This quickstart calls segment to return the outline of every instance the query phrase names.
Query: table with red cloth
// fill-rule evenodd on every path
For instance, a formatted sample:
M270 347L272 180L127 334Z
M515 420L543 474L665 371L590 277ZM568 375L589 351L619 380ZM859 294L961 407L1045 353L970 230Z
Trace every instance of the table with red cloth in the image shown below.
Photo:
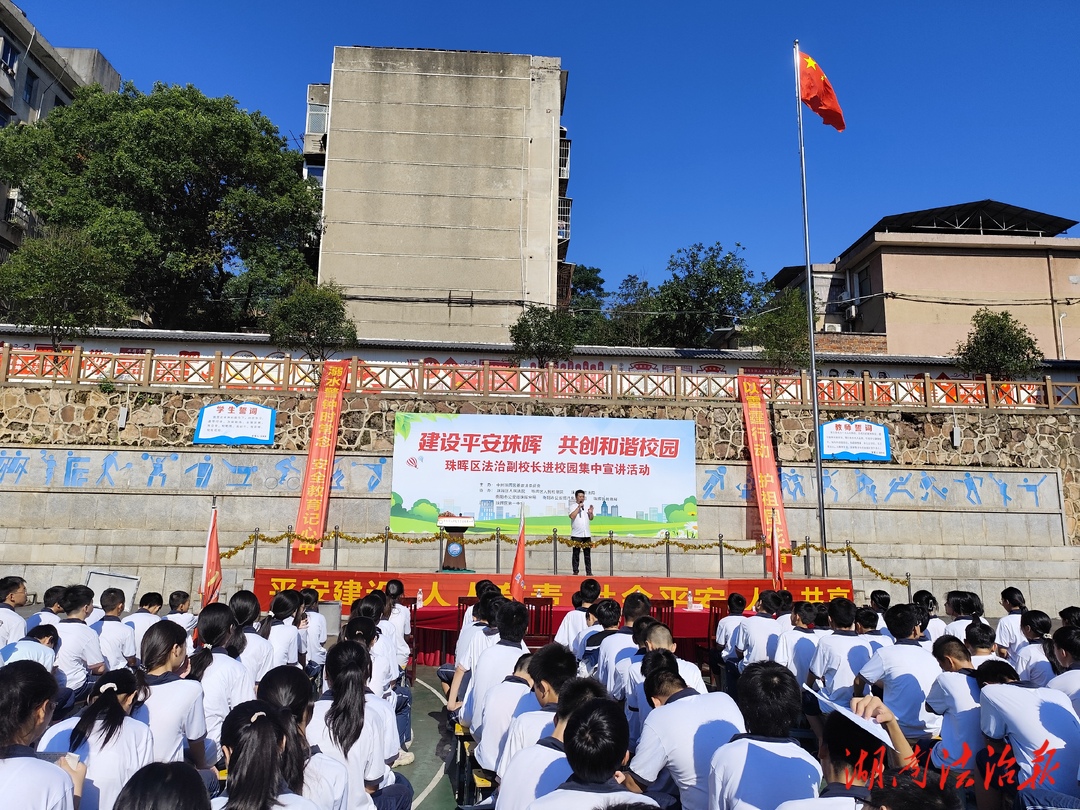
M417 661L420 665L433 666L454 661L454 650L460 629L457 607L427 606L414 611L413 633L417 651ZM674 610L674 625L672 632L681 648L697 640L708 639L709 610L688 610L683 608ZM569 606L554 606L552 610L553 629L557 630L563 619L573 608Z

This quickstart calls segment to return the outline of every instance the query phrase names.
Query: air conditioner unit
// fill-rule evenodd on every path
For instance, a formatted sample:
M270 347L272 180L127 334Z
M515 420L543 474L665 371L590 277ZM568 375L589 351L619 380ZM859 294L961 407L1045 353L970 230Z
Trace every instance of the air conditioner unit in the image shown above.
M853 321L857 319L859 313L859 309L856 305L852 305L847 307L844 314L847 321Z
M842 332L842 325L834 323L826 323L824 326L824 331L827 333L838 333Z

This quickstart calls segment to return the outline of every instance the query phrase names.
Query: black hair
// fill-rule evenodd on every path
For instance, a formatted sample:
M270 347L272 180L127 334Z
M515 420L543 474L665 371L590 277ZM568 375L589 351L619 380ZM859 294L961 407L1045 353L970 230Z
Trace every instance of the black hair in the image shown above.
M1021 628L1026 627L1040 636L1039 640L1043 648L1044 654L1056 675L1059 671L1054 650L1054 644L1050 634L1052 627L1051 619L1045 612L1038 610L1029 610L1021 614Z
M913 603L924 608L931 616L937 612L939 608L938 602L932 593L927 590L920 590L915 592L912 598Z
M591 609L599 624L605 629L618 627L621 615L619 603L613 599L601 599L593 604Z
M125 603L126 597L123 591L118 588L107 588L102 593L99 599L99 607L106 613L110 613Z
M887 628L894 638L898 640L909 638L915 630L918 623L916 612L910 604L897 604L887 609L884 616Z
M499 610L497 618L497 626L501 641L518 643L522 641L528 630L529 624L529 613L525 605L519 602L510 601Z
M73 585L66 588L60 602L61 608L64 612L69 614L78 610L88 605L93 605L94 591L88 587L83 585Z
M313 588L303 588L300 592L304 600L305 607L308 609L315 608L319 603L319 592Z
M100 677L89 694L87 707L82 713L78 722L70 733L69 751L75 752L89 737L100 721L100 732L102 746L107 745L120 731L127 714L121 703L121 696L134 695L139 699L140 685L135 675L127 668L109 671Z
M1001 600L1007 603L1012 610L1019 609L1026 610L1026 603L1024 595L1020 589L1013 587L1007 587L1001 591Z
M0 668L0 759L5 758L4 746L14 745L18 736L32 719L36 710L42 705L56 696L59 687L55 677L38 662L29 660L18 660Z
M651 601L645 594L635 591L626 596L622 608L622 616L626 622L631 623L639 617L644 615L648 615L651 611Z
M878 628L878 614L873 608L867 607L860 607L856 609L855 620L856 624L867 630L874 630Z
M55 626L50 624L42 623L26 632L26 637L41 641L48 639L54 640L54 645L59 642L59 634Z
M771 615L776 615L781 609L781 598L775 591L769 590L760 592L757 602L754 609L759 613Z
M974 649L992 649L995 643L996 635L994 629L987 624L970 622L965 629L965 640Z
M146 631L142 639L140 659L145 670L149 671L166 664L173 648L179 646L186 648L187 634L183 627L174 621L163 620L152 624Z
M799 718L802 708L801 691L795 677L786 667L776 663L767 661L750 664L739 678L737 703L742 712L748 733L773 737L787 737L792 726Z
M399 579L391 579L386 582L385 593L392 603L396 603L404 594L404 583Z
M783 589L776 592L780 600L779 612L790 612L794 603L793 595L789 590Z
M914 612L917 624L921 631L922 635L926 635L930 619L930 613L925 607L911 602L910 606Z
M594 699L584 704L568 718L564 734L564 747L568 763L578 780L590 784L601 784L609 780L621 765L628 751L629 739L629 725L623 710L617 702L607 699Z
M254 625L258 622L261 616L261 605L256 595L248 590L238 590L231 597L228 604L235 614L238 624L241 628Z
M475 584L474 589L475 594L478 598L482 597L484 593L493 591L501 593L501 591L495 583L489 579L481 579Z
M0 579L0 602L5 601L9 595L19 590L27 581L21 577L15 576L6 576Z
M674 637L672 632L668 626L659 622L655 622L648 627L644 634L644 641L657 647L670 648L674 641Z
M583 495L586 494L584 490L579 489L574 492L575 499L579 494Z
M210 810L211 806L207 789L198 771L191 765L182 762L164 763L155 762L142 767L130 778L121 791L114 806L114 810Z
M381 606L379 613L379 619L383 618L387 616L392 605L392 604L388 596L380 589L372 589L365 598L372 597L378 599Z
M289 589L278 592L271 601L269 613L274 620L283 621L287 618L292 618L295 624L299 623L300 614L304 611L304 603L302 595L297 590Z
M556 719L565 720L587 702L596 699L607 699L609 696L605 687L592 677L573 678L566 682L560 690L556 712Z
M673 672L662 668L651 672L644 680L644 690L647 700L651 702L654 697L667 697L687 688L687 684L678 672Z
M942 635L933 642L932 649L932 653L939 664L948 656L962 661L966 661L970 662L970 652L965 644L957 637L950 635Z
M377 637L381 634L376 622L372 618L364 616L353 617L348 621L342 634L343 639L360 643L369 649Z
M727 603L729 615L741 615L745 610L747 603L747 598L738 592L730 594L727 598Z
M632 628L632 641L640 647L645 644L645 637L650 627L660 622L657 619L650 615L638 617L633 623Z
M560 694L565 685L575 677L577 672L577 660L572 651L560 644L554 642L543 646L533 654L528 665L528 672L535 685L545 680L556 694Z
M988 660L979 666L976 671L976 679L980 689L989 684L999 684L1019 680L1019 676L1015 669L1007 662L1002 660Z
M881 611L887 610L891 604L891 595L885 590L872 590L869 597L871 606Z
M856 606L850 599L839 597L831 600L828 607L828 612L829 618L834 627L841 629L845 629L853 627L856 616Z
M1080 607L1076 606L1069 606L1059 611L1059 617L1065 626L1080 626Z
M528 670L528 665L532 658L533 653L527 653L520 656L514 664L513 671L515 673L523 670L527 672Z
M830 759L833 763L850 765L853 769L862 767L864 763L872 763L881 747L881 741L868 731L858 725L841 712L835 710L824 719L823 737Z
M286 734L279 710L264 701L254 700L241 703L231 710L225 718L221 728L221 746L229 749L225 810L270 810L278 804L276 800L283 778L281 763L282 748L286 741Z
M571 601L572 605L575 609L583 607L584 600L580 591L575 591L571 596Z
M972 607L971 615L977 619L981 619L985 612L983 602L979 594L972 592L968 592L968 596L971 601Z
M812 603L805 601L798 601L793 603L792 611L795 616L806 625L815 624L815 620L817 615L817 607Z
M365 686L371 665L368 650L361 644L351 641L342 641L332 647L327 654L324 671L333 693L332 705L327 712L325 720L331 738L346 756L363 731L365 719Z
M203 645L190 656L190 670L188 678L200 682L206 670L213 662L212 647L226 647L239 630L238 622L233 611L228 605L221 603L211 603L202 609L198 617L197 628L199 644Z
M473 617L474 621L482 621L491 624L496 613L495 606L505 600L501 593L497 590L486 590L484 593L473 606Z
M599 598L601 591L601 585L596 579L590 578L586 578L581 582L579 590L585 603L590 603L594 602Z
M829 627L830 613L829 605L825 603L815 603L815 613L814 624L815 628L821 628L826 629Z
M139 601L139 607L143 609L163 606L164 602L162 595L158 592L148 592L143 594Z
M55 605L60 604L63 594L67 586L58 586L54 585L49 587L44 593L42 600L44 608L51 608Z
M1071 626L1063 626L1054 632L1052 639L1055 647L1062 651L1067 653L1078 662L1080 662L1080 628Z
M178 590L171 593L169 597L169 604L170 610L175 611L179 610L184 604L190 602L190 594L187 592L182 590Z
M946 603L955 616L971 616L976 619L980 618L983 614L983 606L981 598L973 592L963 591L951 591L946 594Z
M646 677L653 672L659 669L664 669L674 672L678 672L678 661L674 654L669 649L658 649L647 652L642 660L641 671L643 677Z
M961 810L962 804L957 793L945 780L929 779L916 780L910 770L886 770L880 779L874 781L868 806L877 807L886 807L890 810Z
M285 729L286 747L281 759L282 778L293 793L300 794L303 788L304 772L310 753L310 744L299 728L310 720L313 705L311 682L301 668L283 664L268 671L258 685L257 698L280 710L279 714Z

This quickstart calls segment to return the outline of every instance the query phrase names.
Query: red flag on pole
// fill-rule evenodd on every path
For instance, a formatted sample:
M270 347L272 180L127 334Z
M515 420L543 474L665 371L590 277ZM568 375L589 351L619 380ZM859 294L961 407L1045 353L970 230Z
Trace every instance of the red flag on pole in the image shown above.
M217 510L215 505L212 509L212 515L207 537L200 593L202 597L202 606L217 602L222 580L222 575L217 526Z
M526 591L525 572L525 553L526 549L525 530L525 517L522 512L519 522L519 532L510 585L510 598L519 602L524 601Z
M838 131L844 131L845 125L843 113L831 84L816 61L805 53L799 51L799 61L800 97L805 104L822 118L824 124L832 126Z
M775 510L773 510L773 515L771 537L771 549L773 560L773 573L774 585L778 585L779 590L784 590L784 577L779 536L779 525L775 515Z

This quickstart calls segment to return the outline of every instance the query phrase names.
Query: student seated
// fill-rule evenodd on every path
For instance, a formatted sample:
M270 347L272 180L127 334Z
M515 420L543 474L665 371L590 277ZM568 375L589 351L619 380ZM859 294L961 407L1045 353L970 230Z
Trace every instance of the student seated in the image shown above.
M98 634L101 651L107 666L111 670L134 666L136 662L135 632L132 627L122 622L120 618L125 609L125 596L122 590L115 588L109 588L103 591L99 601L104 615L90 627Z
M976 593L960 590L947 592L945 599L945 608L946 614L952 620L947 625L945 630L947 634L962 638L967 626L972 623L986 623L983 619L983 604L981 599Z
M126 783L117 800L113 810L178 810L211 810L210 798L198 771L184 763L165 763L155 762L142 768Z
M1055 657L1052 638L1050 638L1051 620L1045 612L1037 610L1028 610L1021 615L1020 629L1025 641L1012 656L1010 660L1022 680L1031 682L1038 686L1045 686L1058 674L1054 667Z
M1068 696L1075 710L1080 716L1080 627L1064 626L1055 631L1052 637L1056 658L1062 670L1061 674L1052 679L1047 685L1051 688L1058 690Z
M530 652L522 640L528 629L529 619L528 611L523 603L509 601L499 609L496 620L500 640L480 654L473 668L473 675L469 685L461 715L463 724L471 726L479 721L489 691L514 671L514 666L521 655Z
M893 637L880 627L882 616L871 608L867 607L857 609L855 628L857 633L867 637L872 652L876 652L883 647L891 646L893 642Z
M580 589L575 593L581 604L574 603L574 608L563 618L553 640L570 648L576 639L587 627L587 609L598 600L601 590L600 583L595 579L587 578L581 582Z
M737 661L734 648L730 643L735 631L744 617L747 601L743 594L733 593L727 597L728 614L720 619L717 624L714 647L710 654L709 663L715 682L720 682L723 674L728 694L733 694L734 684L738 674Z
M924 633L931 642L945 634L946 623L936 615L940 605L932 593L926 590L919 590L912 596L912 603L924 610L929 618L927 624L923 627Z
M628 675L628 683L626 697L626 708L631 731L631 751L635 750L644 723L652 710L652 704L646 699L644 687L645 676L642 669L643 659L629 668ZM656 622L647 627L644 641L646 654L658 650L666 650L674 656L677 646L670 630L666 625ZM700 669L691 662L675 657L676 670L690 688L702 695L708 691L702 679Z
M474 609L472 621L462 629L455 651L455 669L448 688L447 699L447 709L453 717L460 711L466 696L472 676L472 670L480 654L499 640L498 630L495 621L499 607L508 600L493 586L482 594L477 603L470 607Z
M143 637L148 628L162 619L159 613L163 606L163 599L161 594L157 592L147 592L140 597L138 610L130 614L123 620L124 624L132 628L134 635L136 663L141 664L139 657Z
M955 637L944 634L934 642L932 653L942 671L927 695L926 707L942 717L941 738L931 749L931 761L938 768L952 767L963 759L970 751L972 755L984 746L980 723L979 688L967 646Z
M972 668L977 669L981 664L991 660L1001 660L995 651L995 630L988 625L980 623L969 623L965 629L963 639L971 657Z
M7 576L0 579L0 647L19 640L25 637L28 623L16 609L25 605L27 598L26 580L17 576Z
M502 749L505 744L510 725L519 709L523 712L540 708L532 689L532 681L528 674L528 667L532 654L523 654L515 663L513 673L490 689L482 706L479 719L472 731L473 737L479 741L475 749L475 756L482 769L496 770Z
M619 686L616 682L616 668L619 661L631 657L636 647L632 638L632 626L638 618L649 615L651 611L651 603L648 597L639 592L632 592L625 598L622 608L623 627L605 638L599 645L598 656L597 677L611 695L618 691Z
M26 632L42 624L56 625L62 617L63 611L60 602L67 586L51 586L45 592L42 598L42 608L26 619Z
M833 632L820 639L805 682L813 690L820 680L821 686L817 691L825 698L840 705L848 705L852 697L852 691L856 675L871 657L870 645L865 636L858 635L854 629L856 606L849 599L835 598L829 604L829 622ZM821 714L826 713L813 695L807 694L803 697L804 709L808 722L820 740L822 731Z
M1026 639L1020 631L1021 616L1027 610L1026 601L1023 593L1018 588L1008 587L1001 591L999 604L1008 612L998 620L995 635L995 650L1000 659L1011 660L1024 644Z
M660 623L653 616L649 615L637 618L632 627L631 637L635 646L630 656L623 658L616 663L614 679L617 688L610 693L611 698L617 700L628 700L632 686L630 672L635 666L640 672L640 664L642 659L647 651L645 636L649 628Z
M59 643L59 635L56 625L42 623L27 631L26 637L0 648L0 666L19 660L33 660L39 662L48 672L53 672L55 661L55 651Z
M588 636L585 640L582 654L579 656L587 674L594 675L598 672L600 649L600 645L606 640L618 632L621 621L622 609L617 601L613 599L601 599L589 609L595 619L594 626L598 626L601 630Z
M194 651L192 635L197 625L197 618L190 610L190 595L187 591L178 590L171 593L169 597L169 611L164 618L177 624L183 628L188 635L187 652L190 656Z
M735 631L731 642L736 651L736 656L740 673L744 671L749 664L771 660L775 654L781 628L773 618L780 607L780 598L774 591L766 590L761 593L755 606L755 615L744 618Z
M61 641L56 656L56 666L62 675L64 685L73 691L76 704L84 699L93 686L95 677L106 672L106 665L101 651L99 637L84 621L93 608L94 591L84 585L74 585L67 588L60 602L66 616L56 626Z
M793 624L791 629L784 631L778 638L776 653L774 657L775 662L785 666L794 674L798 683L805 683L811 661L816 651L819 637L812 628L817 614L816 606L806 601L794 602L791 616Z
M241 631L241 636L232 640L231 649L238 652L240 662L245 666L254 683L258 685L266 673L274 667L275 650L272 644L259 633L259 620L261 613L260 603L253 591L239 590L229 599L229 606L233 611Z

